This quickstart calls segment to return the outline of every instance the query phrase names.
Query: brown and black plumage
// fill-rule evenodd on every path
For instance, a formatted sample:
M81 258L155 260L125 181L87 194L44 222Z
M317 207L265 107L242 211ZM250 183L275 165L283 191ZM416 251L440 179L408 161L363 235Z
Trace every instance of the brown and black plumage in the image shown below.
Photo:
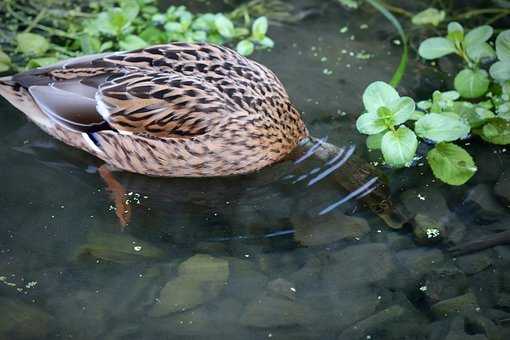
M309 134L298 112L293 106L283 86L276 76L265 67L236 53L228 48L206 44L177 43L150 47L135 51L82 57L44 68L1 79L0 93L49 134L70 145L84 150L121 169L146 175L182 177L223 176L253 172L284 158Z

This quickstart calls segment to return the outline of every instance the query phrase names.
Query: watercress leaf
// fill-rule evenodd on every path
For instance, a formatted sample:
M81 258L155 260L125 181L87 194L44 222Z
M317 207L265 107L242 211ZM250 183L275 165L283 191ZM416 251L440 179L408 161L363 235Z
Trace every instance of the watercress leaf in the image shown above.
M490 69L490 75L496 80L501 82L505 81L510 80L510 60L508 61L499 61L493 64Z
M127 51L134 50L146 47L148 46L147 42L135 35L129 35L119 42L119 44L120 48Z
M409 97L402 97L390 104L388 107L393 114L394 124L399 125L404 123L409 120L414 111L415 111L416 107L415 103L413 99Z
M268 28L268 22L267 17L263 16L258 18L257 18L254 22L252 26L252 33L253 37L257 40L262 40L265 36L267 32Z
M181 33L183 32L183 28L180 23L176 22L168 22L164 25L165 31L175 33L173 32Z
M456 22L450 22L447 27L447 31L448 33L459 32L464 32L464 28L463 27L460 23Z
M224 37L229 39L233 37L234 37L235 33L234 26L231 20L224 15L222 14L218 14L215 19L215 24L216 28L220 34Z
M138 2L135 0L122 0L120 4L121 4L121 9L125 18L126 18L127 22L130 23L138 16L140 9Z
M496 51L498 58L502 61L509 61L510 63L510 30L505 30L499 34L496 40Z
M446 13L445 11L439 11L438 9L434 8L427 8L412 17L412 23L416 25L425 25L430 24L434 26L436 26L445 19Z
M10 65L2 62L0 62L0 73L2 73L8 71L10 69Z
M381 132L387 129L383 120L375 113L364 113L357 119L356 124L357 130L361 133L369 135L373 135Z
M275 44L273 40L271 38L267 37L266 37L257 43L264 48L269 49L273 48Z
M418 121L416 120L418 120L425 115L425 113L421 111L414 111L410 118L408 119L410 120Z
M415 124L415 131L417 135L423 138L429 139L435 142L452 141L467 137L470 130L470 127L467 122L456 115L448 115L436 113L430 113L419 119Z
M494 115L491 111L475 105L469 102L455 102L452 107L455 114L464 119L468 122L471 128L477 128L481 126L488 120L494 117Z
M490 59L494 58L496 55L494 50L488 43L484 42L483 43L470 45L466 47L466 52L470 59L476 62L477 63L481 60L485 58Z
M243 40L238 43L236 48L237 52L244 56L248 56L252 54L254 50L254 43L249 40Z
M40 35L32 33L20 33L16 35L17 46L19 51L25 55L30 56L40 56L47 52L50 47L48 40L44 37Z
M0 63L4 64L5 65L9 65L11 62L11 60L9 56L0 49Z
M108 28L113 30L115 36L116 35L120 35L124 29L130 25L130 21L129 19L125 14L122 9L118 8L113 8L108 12L108 16L110 21L111 28Z
M381 149L384 159L389 166L396 167L401 167L409 165L413 160L418 144L417 138L414 132L405 126L401 126L395 131L388 131L382 138L381 145Z
M460 43L463 41L464 37L464 29L460 23L456 22L450 22L448 26L448 33L447 38L454 43Z
M366 144L368 149L371 150L376 150L381 148L382 139L386 131L384 131L374 135L369 135L366 140Z
M493 144L502 145L506 145L510 144L510 122L502 118L493 118L486 123L483 127L480 134L481 138L486 141Z
M432 101L430 100L423 100L425 101L421 101L416 104L417 108L419 108L421 110L425 111L431 108L432 106Z
M441 96L440 94L441 99L447 100L454 101L460 98L460 94L456 91L447 91L445 92L441 92Z
M436 37L427 39L420 44L418 52L421 57L425 59L430 60L436 59L447 55L452 53L456 53L456 49L454 43L447 39L440 37Z
M427 159L435 177L448 184L453 185L461 185L467 182L476 172L477 168L472 158L466 150L461 147L451 143L440 143L427 153Z
M140 33L139 37L145 41L150 44L160 44L166 42L166 36L164 32L163 32L159 29L153 26L150 26L146 28Z
M84 35L83 35L79 38L81 50L86 54L90 54L97 53L100 51L101 45L99 38L86 34Z
M477 45L487 41L493 34L493 29L491 26L487 25L483 25L471 30L465 35L464 42L465 46L468 47L473 45Z
M207 32L203 31L196 31L192 33L193 40L197 42L206 42L207 40Z
M44 57L42 58L34 58L29 61L27 65L27 67L31 69L34 68L43 67L48 66L54 64L58 62L58 59L54 57Z
M383 106L388 106L394 102L399 99L398 93L392 86L381 81L377 81L370 84L365 90L363 94L363 102L366 109L369 113L376 113L379 108Z
M103 52L108 50L112 48L113 47L113 43L112 41L109 41L102 43L100 48L100 52Z
M477 69L479 70L464 69L455 77L454 84L455 89L459 92L462 97L467 98L477 98L485 94L488 90L490 83L487 72L485 70Z

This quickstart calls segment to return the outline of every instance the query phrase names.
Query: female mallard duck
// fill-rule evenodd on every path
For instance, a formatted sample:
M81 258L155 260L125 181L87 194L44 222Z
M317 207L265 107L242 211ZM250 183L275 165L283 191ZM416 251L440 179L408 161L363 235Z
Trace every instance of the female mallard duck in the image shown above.
M265 67L236 53L228 48L206 44L175 43L126 52L87 56L66 61L49 67L26 72L0 80L0 93L30 119L50 135L74 147L87 151L117 168L146 175L180 177L225 176L252 172L279 161L289 154L309 134L299 114L293 106L282 84L274 74Z
M313 154L324 161L339 155L339 149L327 143L313 144L299 113L293 106L285 89L274 73L256 62L248 59L227 48L208 44L176 43L151 47L130 52L111 53L81 57L43 68L0 79L0 93L44 131L65 143L93 154L116 168L147 175L177 177L199 177L222 176L250 173L282 160L298 146L313 147ZM345 158L342 163L350 177L338 181L350 192L356 192L370 184L370 191L360 195L371 209L393 226L400 227L404 221L391 222L392 207L387 186L378 180L378 190L374 190L374 179L379 175L366 163L345 164ZM123 205L122 187L104 168L99 171L114 193L118 211L130 213ZM118 212L119 218L125 222L130 218ZM337 168L332 167L324 171L330 173Z

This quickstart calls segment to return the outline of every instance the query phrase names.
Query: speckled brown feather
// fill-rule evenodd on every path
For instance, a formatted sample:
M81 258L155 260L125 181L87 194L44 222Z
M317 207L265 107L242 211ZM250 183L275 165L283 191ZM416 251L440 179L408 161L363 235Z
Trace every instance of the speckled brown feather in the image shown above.
M227 48L205 44L189 44L180 43L150 47L137 51L97 56L90 56L12 77L0 82L0 93L46 131L66 143L84 150L119 168L133 172L157 176L224 176L252 172L279 161L289 154L308 133L299 113L292 105L282 84L272 72L263 66ZM71 95L86 97L89 93L80 93L82 87L88 92L94 88L97 111L86 113L96 120L99 113L108 128L86 133L75 129L76 125L67 113L58 111L51 115L45 114L48 110L34 94L40 85L47 94L60 86ZM58 95L52 104L58 106Z

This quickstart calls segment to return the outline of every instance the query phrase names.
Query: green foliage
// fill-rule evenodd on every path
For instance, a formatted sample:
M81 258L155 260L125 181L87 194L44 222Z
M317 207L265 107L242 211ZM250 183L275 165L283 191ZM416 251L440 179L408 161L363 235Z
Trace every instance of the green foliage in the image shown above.
M474 28L466 33L461 24L453 22L448 25L448 32L446 36L429 38L422 42L419 48L419 55L425 59L432 60L452 54L458 55L464 63L460 71L455 77L453 83L455 90L443 92L434 91L430 99L421 101L416 106L411 98L401 98L393 87L380 81L370 84L364 92L363 101L366 112L359 117L356 124L359 132L369 135L366 146L372 150L380 149L386 164L392 167L410 166L420 142L437 144L427 154L427 161L436 177L447 184L460 185L469 180L477 170L474 161L467 151L452 142L466 139L471 135L477 135L486 142L501 145L510 145L510 30L500 32L492 46L493 28L487 25ZM485 71L491 61L490 72Z
M444 20L446 16L446 12L445 11L441 11L435 8L428 8L420 12L412 17L412 23L416 25L429 25L437 26Z
M451 143L439 143L427 153L427 160L435 176L444 182L451 185L461 185L468 181L473 176L477 170L477 168L472 158L466 150L459 146Z
M46 65L51 61L88 54L122 50L133 50L156 44L175 42L206 42L236 46L239 53L248 56L258 49L267 49L274 47L274 42L266 35L268 30L268 20L264 17L239 19L228 13L212 13L198 14L192 13L184 6L171 6L162 13L156 6L156 0L112 0L101 2L93 2L87 5L62 9L44 7L42 15L35 17L22 12L23 8L14 6L13 0L6 0L5 7L10 16L9 27L19 32L13 42L2 43L3 50L12 57L13 62L0 59L0 71L6 71L12 66L32 68ZM70 17L62 19L62 14Z

